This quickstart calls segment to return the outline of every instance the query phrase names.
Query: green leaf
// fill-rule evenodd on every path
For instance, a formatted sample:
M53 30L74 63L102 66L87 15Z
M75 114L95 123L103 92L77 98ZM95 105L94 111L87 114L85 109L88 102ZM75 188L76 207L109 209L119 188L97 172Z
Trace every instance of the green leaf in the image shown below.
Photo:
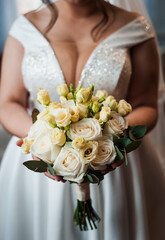
M132 142L125 147L125 149L127 153L131 152L135 150L140 146L141 142L142 141L134 141Z
M50 164L47 164L49 173L54 177L55 177L55 173L53 168L52 168Z
M27 167L29 169L35 172L43 172L47 171L47 169L48 165L44 162L41 160L40 161L30 160L31 161L27 161L22 164Z
M130 127L131 132L133 136L137 139L142 138L145 134L147 130L147 128L145 126L141 125L136 125L138 126L134 126Z
M115 144L120 150L124 150L125 147L131 143L131 140L128 138L121 138L119 139L114 139Z
M116 161L121 160L124 158L122 153L120 151L116 145L115 146L115 147L117 155L115 159L115 161L118 160Z
M34 124L37 120L37 115L40 113L38 109L34 109L32 113L32 121Z

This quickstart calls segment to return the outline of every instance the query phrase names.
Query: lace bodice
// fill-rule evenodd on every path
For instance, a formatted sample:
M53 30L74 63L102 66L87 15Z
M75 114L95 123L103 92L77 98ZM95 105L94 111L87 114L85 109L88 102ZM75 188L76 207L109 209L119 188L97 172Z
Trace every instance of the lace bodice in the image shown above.
M131 76L131 63L129 51L131 47L154 37L149 24L143 16L140 16L115 32L109 36L97 46L89 57L83 69L79 83L85 88L93 83L95 86L95 91L98 89L106 89L109 94L113 94L118 100L126 97L127 92ZM29 92L29 104L30 108L39 107L36 101L36 95L38 91L38 88L43 88L48 90L53 101L58 101L59 98L56 92L57 86L65 82L64 75L58 61L52 48L48 41L27 18L22 15L20 15L15 22L10 30L9 34L18 40L24 46L24 56L22 66L22 72L24 84Z

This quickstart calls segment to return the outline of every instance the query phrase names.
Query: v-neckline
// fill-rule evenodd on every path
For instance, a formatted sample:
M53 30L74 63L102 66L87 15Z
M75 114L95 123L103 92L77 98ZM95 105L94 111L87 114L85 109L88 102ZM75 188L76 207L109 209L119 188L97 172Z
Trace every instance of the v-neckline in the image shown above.
M139 20L142 16L139 16L118 29L106 37L100 42L98 44L92 51L87 59L86 63L85 63L83 68L81 72L79 81L76 83L81 84L82 80L82 77L85 70L88 64L95 53L100 46L106 42L111 38L112 38L117 34L135 22ZM65 78L64 73L62 69L61 65L51 44L48 40L40 31L30 20L23 15L19 15L22 16L24 18L27 23L31 25L31 26L41 37L47 44L49 46L50 50L52 53L56 62L61 73L61 77L62 77L64 83L68 84Z

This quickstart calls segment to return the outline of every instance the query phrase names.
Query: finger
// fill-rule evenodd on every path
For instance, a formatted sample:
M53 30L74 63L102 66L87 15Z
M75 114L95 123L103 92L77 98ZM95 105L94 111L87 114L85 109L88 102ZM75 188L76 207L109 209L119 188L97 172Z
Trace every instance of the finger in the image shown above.
M52 179L52 180L56 180L57 179L48 172L44 172L44 175Z
M111 164L112 168L116 168L120 166L124 163L124 160L120 160L122 161L115 162Z
M17 146L21 147L23 143L23 139L19 139L16 143Z
M32 156L33 160L40 161L40 159L33 155Z

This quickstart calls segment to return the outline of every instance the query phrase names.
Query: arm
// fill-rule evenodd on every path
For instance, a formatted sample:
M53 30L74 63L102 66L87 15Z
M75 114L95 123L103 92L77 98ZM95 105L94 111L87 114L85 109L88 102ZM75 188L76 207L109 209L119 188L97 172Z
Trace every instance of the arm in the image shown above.
M3 56L2 67L1 81L0 90L0 122L4 127L8 131L12 134L17 136L21 138L26 136L31 125L32 124L31 119L26 110L27 101L28 93L24 86L22 78L22 74L21 69L24 52L23 46L15 39L13 37L9 36L6 43Z
M132 76L129 87L128 92L127 98L128 102L132 105L133 109L132 113L126 117L128 121L129 125L146 125L148 132L153 128L156 123L158 114L157 105L158 89L159 67L159 60L156 45L154 39L152 39L133 48L131 52L132 62Z

